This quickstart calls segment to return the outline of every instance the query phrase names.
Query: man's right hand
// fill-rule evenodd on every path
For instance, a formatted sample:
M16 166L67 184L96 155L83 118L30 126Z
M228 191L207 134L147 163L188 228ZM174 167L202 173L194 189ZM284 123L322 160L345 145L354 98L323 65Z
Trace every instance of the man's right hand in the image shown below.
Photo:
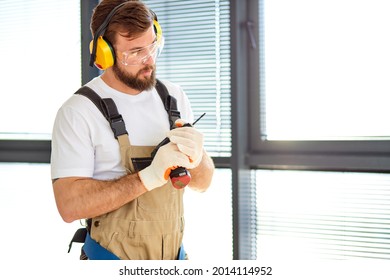
M169 171L179 166L185 167L189 168L190 164L189 158L184 153L180 152L176 144L169 142L169 143L159 148L150 166L149 166L137 173L146 189L150 191L165 184L169 178Z

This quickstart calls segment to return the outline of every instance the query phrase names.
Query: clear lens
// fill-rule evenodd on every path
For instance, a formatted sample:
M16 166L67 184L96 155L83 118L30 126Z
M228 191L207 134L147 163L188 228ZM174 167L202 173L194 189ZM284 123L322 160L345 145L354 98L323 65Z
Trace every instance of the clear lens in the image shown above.
M125 66L132 65L140 65L146 63L147 60L151 57L155 60L160 53L164 44L164 42L163 38L143 48L134 51L128 51L122 52L122 64L127 65Z

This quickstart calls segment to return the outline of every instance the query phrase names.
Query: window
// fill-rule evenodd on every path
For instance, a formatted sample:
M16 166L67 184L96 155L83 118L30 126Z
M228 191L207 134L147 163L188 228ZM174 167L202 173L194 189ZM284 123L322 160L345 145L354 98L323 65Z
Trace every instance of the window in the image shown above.
M208 152L213 156L225 157L231 154L230 103L230 33L229 0L172 1L148 0L145 3L156 13L165 38L165 44L161 55L158 59L157 66L158 77L162 79L168 79L181 85L188 96L193 107L195 119L205 111L206 115L196 125L205 135L205 145Z
M233 211L232 207L231 174L231 169L218 168L214 174L212 183L210 187L206 192L202 193L186 190L184 200L186 227L184 235L183 242L190 259L196 261L213 261L217 259L223 261L227 261L232 260L233 255L232 238L232 218Z
M0 111L0 118L3 120L0 125L0 139L42 139L49 140L55 115L58 108L81 84L80 25L80 0L60 0L56 1L44 0L37 1L0 1L0 50L2 54L2 67L0 73L2 80L2 96L6 98Z
M230 98L230 14L229 0L201 0L197 1L147 0L145 3L156 13L165 38L165 44L162 53L157 62L157 73L159 78L166 79L181 85L189 98L196 118L202 114L207 113L195 126L205 134L205 148L212 157L226 157L231 155ZM184 239L185 244L191 259L231 259L233 255L232 238L232 192L231 173L230 169L217 169L213 180L213 184L205 194L195 194L191 191L186 191L186 206L185 211L187 228ZM206 256L203 251L199 251L199 240L214 252L211 257ZM194 207L194 200L203 205L203 211L199 212L199 205ZM211 234L206 228L213 228Z
M13 260L20 258L20 248L26 248L23 253L24 258L28 260L37 260L36 262L32 261L32 265L41 269L71 260L75 262L79 257L82 244L74 242L69 255L67 252L69 243L77 229L81 227L80 221L75 221L70 224L64 223L58 213L53 197L50 176L50 168L49 164L0 163L0 210L4 213L12 212L12 215L4 215L4 227L10 229L0 231L0 238L7 240L2 247L2 252ZM227 218L231 216L231 193L227 190L231 184L230 179L230 170L220 168L216 173L209 191L202 193L190 191L185 192L186 228L184 239L184 244L191 260L197 261L206 260L231 260L232 253L231 242L231 221ZM218 230L211 231L207 228L214 228L218 220ZM29 238L26 238L26 229L29 229ZM219 207L214 207L217 200ZM213 250L213 254L208 253Z
M157 14L167 42L158 61L158 76L180 84L189 96L196 117L206 112L206 116L196 126L206 134L206 148L214 158L218 169L209 193L199 194L187 192L185 199L191 201L206 200L202 215L207 215L207 209L217 208L214 203L218 197L218 208L207 217L207 226L215 226L215 220L220 216L223 222L207 241L211 245L216 238L222 259L231 256L230 240L233 240L233 255L235 259L259 259L271 257L275 251L291 255L298 248L302 254L333 258L389 258L388 229L389 208L386 199L389 191L390 149L389 131L385 122L389 117L384 92L390 90L385 78L389 75L389 40L386 36L389 19L384 14L388 7L385 1L320 1L250 0L202 0L196 1L144 0ZM0 48L3 53L19 54L2 58L10 67L3 67L4 89L7 98L0 115L3 121L0 126L0 161L25 161L26 150L20 148L17 139L47 139L27 148L30 159L39 163L42 152L48 154L51 126L56 109L80 85L81 77L85 82L97 73L85 66L81 75L80 65L88 65L89 54L80 55L80 32L87 38L89 16L84 14L83 7L90 12L95 1L40 1L4 1L0 3L2 44ZM186 247L195 260L204 255L197 246L195 227L204 223L190 209L196 209L196 203L186 207L187 222ZM28 172L41 173L48 165L27 166ZM33 56L24 56L26 40ZM66 243L74 228L63 234ZM17 118L13 119L15 108L17 103ZM39 37L49 33L53 36L46 38ZM84 42L82 51L89 52ZM7 178L9 169L3 166ZM41 162L49 162L46 155Z
M389 201L390 189L390 174L384 174L345 172L293 171L269 170L258 170L257 175L258 242L257 255L258 259L273 259L276 263L298 259L360 259L364 258L383 259L390 259L390 225L388 221L390 217L390 205Z
M252 119L256 120L251 127L249 164L256 167L307 168L325 170L388 171L390 167L390 132L386 123L390 113L385 107L389 86L388 81L390 56L387 50L390 46L390 40L384 35L390 22L385 12L388 8L388 4L382 1L358 2L346 0L338 1L311 1L301 0L292 2L281 0L273 1L259 0L256 8L259 12L257 20L259 42L258 57L249 61L252 72L258 74L258 79L252 77L252 87L260 90L260 96L252 97L250 103Z
M249 166L256 169L257 258L262 259L266 258L287 260L292 258L359 259L363 258L390 259L389 230L386 222L390 213L387 199L390 186L389 175L390 133L386 121L390 116L385 106L389 89L388 82L390 57L388 53L390 42L386 35L386 27L390 22L385 12L390 6L383 1L289 1L279 0L275 1L259 0L255 9L260 12L257 16L258 37L257 62L249 61L252 70L260 78L251 83L251 90L257 89L258 95L250 98L251 117L256 120L251 127L250 146L247 161Z
M389 3L382 1L353 1L349 0L317 1L304 0L294 1L283 0L269 1L264 0L262 5L263 12L261 34L261 40L263 40L262 59L265 63L262 67L263 83L262 87L265 107L262 137L268 140L390 140L390 127L384 123L390 118L390 112L387 107L387 98L390 87L388 80L390 73L390 55L388 51L390 47L390 38L386 35L390 21L386 12L390 7Z

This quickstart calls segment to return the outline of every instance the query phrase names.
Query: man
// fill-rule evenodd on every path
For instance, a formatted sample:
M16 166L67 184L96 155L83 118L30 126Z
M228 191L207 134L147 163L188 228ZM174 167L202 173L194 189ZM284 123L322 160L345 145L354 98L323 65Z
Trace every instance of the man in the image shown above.
M66 101L59 110L53 128L51 165L54 194L59 212L65 222L70 222L80 219L88 219L88 232L84 247L86 255L81 257L91 259L102 258L93 253L102 250L120 259L177 259L182 252L181 246L184 228L183 205L183 189L174 189L167 174L179 166L185 168L191 173L191 180L188 187L203 192L209 187L214 170L213 162L203 148L203 136L196 128L184 126L170 130L169 120L161 98L156 90L155 65L157 54L163 43L162 31L153 12L142 1L102 0L94 10L91 21L91 29L94 39L91 43L92 63L105 72L85 85L103 98L111 98L115 103L124 121L128 135L128 145L123 150L123 145L115 138L109 124L95 104L83 95L76 94ZM170 95L177 99L177 108L181 115L181 120L176 120L180 124L193 122L193 116L188 99L179 86L167 81L163 81ZM155 146L166 137L171 141L160 147L149 165L142 169L133 166L134 159L143 159L148 157ZM86 249L92 247L90 256Z

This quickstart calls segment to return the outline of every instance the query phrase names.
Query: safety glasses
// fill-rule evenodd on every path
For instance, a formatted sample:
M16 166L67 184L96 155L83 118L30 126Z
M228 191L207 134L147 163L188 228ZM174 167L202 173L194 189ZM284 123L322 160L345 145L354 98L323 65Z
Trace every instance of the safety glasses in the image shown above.
M150 57L152 57L154 61L161 52L164 44L164 41L163 36L162 38L149 45L139 49L126 51L122 52L122 58L121 63L126 66L137 65L141 65L147 63L145 62L149 60Z

